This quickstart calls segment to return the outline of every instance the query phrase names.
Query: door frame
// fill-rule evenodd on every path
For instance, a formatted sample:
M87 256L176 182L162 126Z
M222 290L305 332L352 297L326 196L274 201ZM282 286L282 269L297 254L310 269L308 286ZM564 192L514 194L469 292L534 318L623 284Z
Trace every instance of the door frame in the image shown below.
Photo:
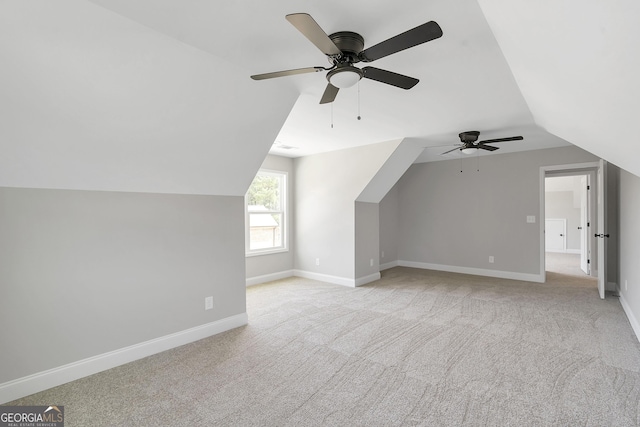
M607 229L607 195L606 191L598 191L597 198L597 228L600 238L597 238L597 245L598 257L597 264L598 290L601 299L605 299L605 294L607 286L607 243L604 235ZM598 190L607 188L607 162L600 159L597 175L597 182ZM610 234L606 234L607 239Z
M540 167L539 180L540 195L539 228L540 246L539 253L540 258L539 275L542 282L546 282L546 275L545 266L546 262L545 245L545 179L548 175L549 177L558 176L571 176L596 173L600 167L600 162L587 162L581 163L559 165L545 166ZM591 216L590 221L592 226L591 229L595 229L594 222L594 212L591 212ZM587 245L593 248L595 241L592 245ZM604 188L600 191L607 191ZM593 238L588 236L590 241ZM591 185L595 184L591 181ZM591 261L593 267L593 259ZM601 190L596 188L596 191Z
M591 179L590 175L579 175L581 188L580 189L580 266L581 270L587 275L591 275L590 260L589 230L587 226L589 219L589 214L591 211L590 199L588 187L590 185Z

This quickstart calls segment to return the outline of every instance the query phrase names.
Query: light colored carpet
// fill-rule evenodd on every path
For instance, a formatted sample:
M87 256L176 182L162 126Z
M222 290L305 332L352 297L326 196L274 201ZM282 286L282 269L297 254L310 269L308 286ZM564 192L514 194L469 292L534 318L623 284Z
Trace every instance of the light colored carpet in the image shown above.
M545 270L549 272L553 272L566 275L577 276L585 278L590 278L580 267L580 254L565 253L545 252ZM597 280L597 277L592 279Z
M540 284L396 267L383 273L382 280L354 289L298 278L292 278L247 289L249 325L18 400L11 404L64 404L68 426L116 425L121 426L443 426L475 425L480 426L631 426L640 424L640 346L616 298L599 299L594 281L548 272L548 283Z

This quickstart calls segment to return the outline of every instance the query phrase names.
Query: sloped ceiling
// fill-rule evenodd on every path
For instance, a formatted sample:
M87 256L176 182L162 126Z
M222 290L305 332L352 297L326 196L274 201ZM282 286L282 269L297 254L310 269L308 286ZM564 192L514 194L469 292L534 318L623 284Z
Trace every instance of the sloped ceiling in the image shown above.
M599 1L565 0L561 1L545 0L532 2L524 0L478 0L494 33L537 124L548 131L640 177L640 155L634 150L638 147L637 122L640 117L640 79L637 74L640 67L640 2L633 0Z
M597 1L529 4L523 0L404 1L376 3L364 0L301 3L295 0L214 2L195 0L35 0L0 2L0 115L0 186L237 195L242 195L273 142L297 148L271 151L291 157L403 138L419 141L428 147L418 161L438 160L443 146L455 144L459 131L480 130L484 139L522 134L526 141L502 144L500 153L574 143L639 175L638 167L627 155L629 119L638 116L638 85L632 74L637 58L638 31L630 24L639 7L628 0L601 7ZM349 29L364 35L366 47L433 19L444 29L442 38L379 60L371 65L419 78L420 83L409 92L365 79L358 89L342 90L333 106L317 104L327 81L318 73L257 82L249 79L250 74L326 64L326 58L284 19L286 13L309 12L327 33ZM585 9L584 22L575 19Z
M91 3L78 1L8 1L0 3L0 118L0 186L228 195L243 196L299 94L294 88L250 87L245 84L247 71L232 62L200 50Z

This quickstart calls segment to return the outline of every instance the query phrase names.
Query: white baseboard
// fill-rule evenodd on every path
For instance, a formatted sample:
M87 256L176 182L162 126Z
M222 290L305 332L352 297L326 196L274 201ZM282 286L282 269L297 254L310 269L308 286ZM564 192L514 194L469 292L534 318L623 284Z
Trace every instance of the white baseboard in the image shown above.
M72 381L146 357L208 337L248 324L247 312L182 331L92 357L0 384L0 403L4 403Z
M380 279L381 276L379 272L366 276L355 279L346 278L301 270L289 270L246 279L246 285L247 287L276 280L282 279L294 276L345 286L352 287L362 286L363 285Z
M625 298L624 294L620 293L620 297L619 300L636 336L640 341L640 324L632 311Z
M294 270L294 275L299 277L311 279L339 285L351 287L355 287L356 283L354 279L347 278L306 271L302 270Z
M290 277L294 276L294 270L288 270L264 275L252 277L246 279L246 285L247 287L256 285L276 280L284 279Z
M557 250L546 250L546 252L553 253L562 253L575 254L579 254L581 253L580 249L559 249Z
M444 265L410 261L399 260L398 263L399 266L433 270L475 275L490 277L502 278L516 280L544 283L544 276L539 274L533 274L483 269L467 267Z
M381 276L379 272L373 274L355 279L355 285L356 287L364 285L368 283L370 283L380 279L382 277Z
M382 271L395 267L399 266L399 264L397 260L395 261L393 261L382 264L380 264L380 271Z

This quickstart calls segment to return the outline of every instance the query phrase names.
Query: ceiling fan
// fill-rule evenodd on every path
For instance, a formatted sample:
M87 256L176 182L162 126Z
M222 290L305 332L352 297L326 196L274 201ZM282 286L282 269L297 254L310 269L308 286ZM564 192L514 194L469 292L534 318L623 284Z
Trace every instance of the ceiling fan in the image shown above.
M328 71L326 75L328 84L321 99L320 104L330 103L334 101L340 88L350 88L363 77L405 89L409 89L415 86L420 80L414 78L373 67L356 68L353 64L360 62L370 62L435 39L441 37L443 33L439 25L433 21L428 22L368 48L364 50L364 38L355 32L343 31L327 35L324 31L310 15L305 13L287 14L286 19L320 50L328 57L331 67L324 67L318 66L260 74L250 76L255 80L260 80L305 73Z
M458 150L465 154L470 154L478 152L479 149L490 151L494 151L500 148L485 144L520 140L524 140L522 136L517 136L493 139L481 141L477 141L480 134L480 131L467 131L459 134L459 136L461 143L456 145L456 147L441 154L442 155Z

